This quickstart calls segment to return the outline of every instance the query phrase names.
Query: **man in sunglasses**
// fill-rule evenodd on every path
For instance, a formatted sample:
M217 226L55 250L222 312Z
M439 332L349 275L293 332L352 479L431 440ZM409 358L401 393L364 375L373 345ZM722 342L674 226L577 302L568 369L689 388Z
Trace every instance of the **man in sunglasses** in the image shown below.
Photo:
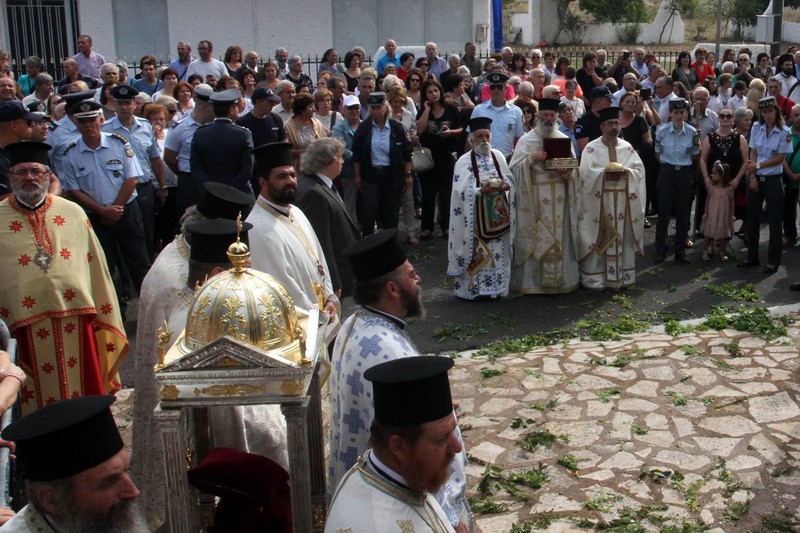
M487 76L491 98L476 106L473 111L472 118L485 117L491 119L491 134L493 148L501 151L508 161L514 151L514 147L519 139L525 134L522 110L506 99L506 93L508 76L498 72L493 72Z

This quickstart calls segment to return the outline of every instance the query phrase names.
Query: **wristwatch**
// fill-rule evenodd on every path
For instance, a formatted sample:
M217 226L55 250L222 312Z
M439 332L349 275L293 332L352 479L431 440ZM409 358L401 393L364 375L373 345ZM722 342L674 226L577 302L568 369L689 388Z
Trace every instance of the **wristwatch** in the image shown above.
M759 162L757 162L756 165L756 170L760 170L761 167Z

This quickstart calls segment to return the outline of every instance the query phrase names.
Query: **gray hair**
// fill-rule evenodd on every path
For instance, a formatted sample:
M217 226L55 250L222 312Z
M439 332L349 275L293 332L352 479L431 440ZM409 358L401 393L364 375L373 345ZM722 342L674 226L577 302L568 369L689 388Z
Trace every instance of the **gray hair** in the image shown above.
M34 87L37 88L41 87L48 83L53 83L53 77L47 73L39 73L34 79Z
M128 65L126 61L122 60L117 60L115 63L119 70L120 71L128 72Z
M728 68L732 73L735 67L734 63L730 61L727 61L722 64L721 69L724 73Z
M278 84L276 88L276 94L279 95L283 93L286 89L291 88L295 88L295 84L292 81L288 80L283 80L278 83Z
M699 86L694 89L694 90L692 94L694 95L700 93L705 93L706 96L710 96L709 90L704 87L700 86Z
M460 56L456 54L452 54L448 56L448 64L456 63L460 63Z
M782 85L782 82L780 78L776 76L772 76L768 78L768 83L770 82L777 83Z
M753 111L747 107L738 107L734 112L734 125L736 125L743 119L748 115L751 120L754 116Z
M464 65L462 65L458 67L457 72L459 75L471 77L471 75L468 67Z
M512 53L513 55L513 49L510 47L503 47L501 50L501 54Z
M342 155L344 150L344 146L342 142L335 138L321 138L309 145L304 154L301 164L301 173L311 175L320 172Z
M41 68L43 64L41 59L37 56L31 56L26 59L26 65L31 65L29 66Z
M116 64L107 62L102 65L100 69L101 75L104 74L109 71L113 71L117 73L118 75L119 71L119 67Z
M288 58L287 63L287 64L292 65L294 64L302 61L302 58L298 55L293 55Z
M276 49L275 53L275 57L277 57L279 53L287 53L288 55L288 51L287 49L283 47L280 47Z
M519 86L518 91L518 95L527 94L525 95L533 96L534 92L534 87L532 83L528 81L522 81Z
M389 89L394 86L404 86L403 82L396 75L388 74L384 79L382 83L382 90L387 93Z
M536 48L530 51L530 56L538 55L541 58L543 55L542 51L540 49Z
M796 104L791 108L790 112L794 112L796 110L800 110L800 103L797 104Z

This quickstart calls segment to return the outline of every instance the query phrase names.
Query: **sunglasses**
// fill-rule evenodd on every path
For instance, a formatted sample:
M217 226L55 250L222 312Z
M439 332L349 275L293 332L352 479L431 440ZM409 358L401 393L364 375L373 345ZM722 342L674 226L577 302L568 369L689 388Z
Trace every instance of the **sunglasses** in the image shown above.
M430 66L430 64L425 62L426 63L420 63L419 66L422 67L426 67Z
M500 83L493 83L491 84L490 85L490 90L501 90L505 88L504 84Z
M356 110L360 109L360 105L358 104L355 105L347 106L346 109L351 110Z
M422 81L418 78L412 78L411 77L410 82L419 82Z
M726 114L720 114L717 116L721 119L732 119L734 115L725 113Z

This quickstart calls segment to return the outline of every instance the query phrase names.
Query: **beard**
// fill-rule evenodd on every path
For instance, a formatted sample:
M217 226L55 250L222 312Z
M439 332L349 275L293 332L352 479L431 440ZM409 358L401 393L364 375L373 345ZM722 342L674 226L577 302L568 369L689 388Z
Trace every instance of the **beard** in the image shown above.
M275 190L273 194L271 194L271 200L275 203L281 205L287 205L295 202L296 194L296 187L286 187L280 190Z
M552 138L556 130L555 121L542 120L538 120L535 130L540 137L545 138Z
M443 464L433 475L423 477L422 473L428 471L431 467L426 463L430 460L420 460L408 470L414 474L409 474L405 476L406 482L411 489L417 492L427 492L435 495L448 479L449 475L449 467L456 454L448 453Z
M25 184L19 185L12 185L12 191L16 198L24 203L32 206L42 199L42 198L47 192L49 187L49 183L35 183L30 185L26 188Z
M604 133L603 136L609 139L618 139L621 134L621 129L622 128L618 127L610 130Z
M402 289L401 302L406 311L406 317L416 317L425 318L425 309L421 299L421 291L419 286L415 286L416 290L412 291L410 290Z
M474 148L474 151L478 154L482 156L486 156L490 153L491 149L491 145L487 142L477 144Z
M113 505L105 515L101 516L79 509L75 505L71 506L58 522L58 531L81 533L133 533L150 531L146 519L137 502L133 501L124 501Z

